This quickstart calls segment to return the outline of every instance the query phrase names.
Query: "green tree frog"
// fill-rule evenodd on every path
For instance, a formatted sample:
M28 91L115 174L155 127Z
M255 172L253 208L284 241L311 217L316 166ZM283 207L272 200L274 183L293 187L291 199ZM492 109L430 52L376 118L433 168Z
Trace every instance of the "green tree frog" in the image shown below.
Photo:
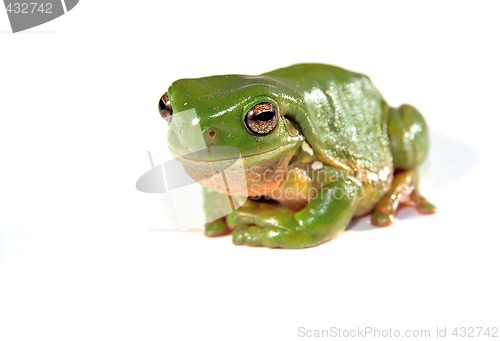
M367 76L334 66L319 64L297 64L255 76L243 75L224 75L175 81L159 101L159 112L170 124L168 138L169 147L173 155L178 157L190 175L205 186L205 209L208 215L216 210L222 196L227 197L227 188L214 186L206 178L214 173L214 166L235 159L234 153L226 152L223 147L232 147L238 150L244 165L246 185L240 192L230 192L232 196L245 195L245 203L228 215L205 224L205 233L208 237L231 234L234 244L278 248L302 248L314 246L329 240L343 232L353 218L371 213L371 224L378 226L390 226L398 208L405 203L411 205L424 214L433 213L437 209L418 192L417 168L427 157L429 146L429 132L424 118L416 108L406 104L396 108L389 106ZM214 153L191 153L195 138L184 129L191 124L199 125L206 147L218 147ZM194 107L197 117L196 122L186 122L180 115L174 121L175 114Z

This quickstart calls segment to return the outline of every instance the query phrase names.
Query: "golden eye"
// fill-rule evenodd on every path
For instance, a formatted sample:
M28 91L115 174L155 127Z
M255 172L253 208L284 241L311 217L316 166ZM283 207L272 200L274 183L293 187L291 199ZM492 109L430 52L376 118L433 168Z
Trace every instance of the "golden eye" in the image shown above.
M277 108L272 104L267 102L263 102L256 105L249 110L245 117L245 123L249 131L255 134L261 135L265 135L270 133L274 130L277 125L279 116Z
M165 93L160 99L159 101L158 108L160 115L169 123L171 122L172 118L172 107L169 98L168 93Z

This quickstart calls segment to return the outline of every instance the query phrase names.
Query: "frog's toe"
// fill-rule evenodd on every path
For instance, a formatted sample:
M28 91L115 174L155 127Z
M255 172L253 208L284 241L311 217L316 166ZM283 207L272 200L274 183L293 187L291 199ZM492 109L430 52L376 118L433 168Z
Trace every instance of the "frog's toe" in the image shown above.
M432 214L437 212L437 208L424 197L418 193L414 192L411 197L411 199L415 206L418 211L422 214Z
M253 225L255 223L256 217L255 213L251 211L243 209L238 209L226 216L226 222L227 226L231 229L235 229L238 228L236 227Z
M423 204L417 205L417 210L422 214L433 214L437 212L437 207L430 203L427 203Z
M266 247L273 248L284 247L283 242L286 237L288 231L284 229L275 227L267 227L263 230L262 245Z
M241 226L236 228L233 232L232 238L235 245L261 246L262 246L262 242L263 232L262 228L254 225L249 226Z
M287 231L281 228L273 227L262 227L251 225L252 226L239 227L234 230L233 235L233 243L237 245L260 246L268 247L273 248L283 247L283 238Z
M228 235L231 231L227 226L225 221L222 219L220 219L206 224L205 227L205 235L208 237L216 237L221 236Z
M372 213L371 217L371 221L372 225L379 227L385 227L390 226L393 222L393 215L389 213L380 211L376 211Z
M315 234L309 231L297 227L291 228L287 228L271 226L261 227L253 225L247 227L239 227L234 230L233 235L233 242L237 245L260 246L271 248L278 248L295 249L308 247L317 245L333 237L319 234Z

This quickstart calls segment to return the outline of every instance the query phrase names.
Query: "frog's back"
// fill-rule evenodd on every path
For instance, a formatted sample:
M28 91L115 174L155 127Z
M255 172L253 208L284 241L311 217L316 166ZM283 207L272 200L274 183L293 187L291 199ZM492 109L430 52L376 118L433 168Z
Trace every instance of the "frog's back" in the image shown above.
M271 71L263 74L275 77L280 77L297 81L300 85L304 86L304 89L316 86L333 81L337 83L350 83L357 78L366 78L365 75L347 70L346 69L331 65L314 63L305 63L303 64L297 64Z
M354 173L363 172L379 173L381 171L392 172L392 158L384 114L387 107L378 90L374 87L369 78L364 75L333 66L321 64L299 64L269 72L264 75L285 79L289 86L301 93L303 113L292 117L300 124L306 138L322 161L335 166L346 167Z

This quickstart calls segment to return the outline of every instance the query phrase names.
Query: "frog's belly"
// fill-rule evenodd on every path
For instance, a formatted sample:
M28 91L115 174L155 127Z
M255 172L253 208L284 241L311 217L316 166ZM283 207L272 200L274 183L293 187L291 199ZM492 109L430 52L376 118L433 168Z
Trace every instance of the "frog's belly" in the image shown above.
M311 199L318 195L320 188L317 187L311 179L307 172L303 169L299 168L293 168L288 171L286 180L278 187L268 194L266 196L277 201L290 208L297 211L305 207Z

